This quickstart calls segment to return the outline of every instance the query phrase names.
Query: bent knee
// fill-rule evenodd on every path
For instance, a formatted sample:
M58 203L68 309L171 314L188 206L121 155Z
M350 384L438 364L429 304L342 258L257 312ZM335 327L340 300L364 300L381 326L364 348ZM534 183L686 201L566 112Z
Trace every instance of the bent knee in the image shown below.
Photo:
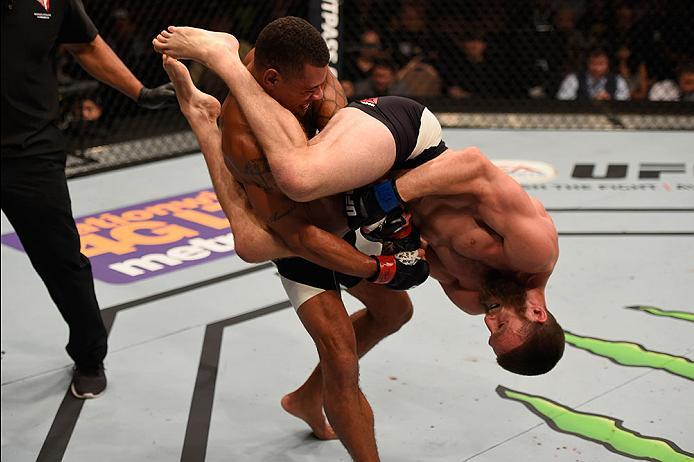
M357 380L359 372L358 356L355 348L354 350L344 347L336 347L333 345L323 343L323 345L318 345L321 367L324 375L329 377L334 381L348 383Z
M406 293L393 293L398 295L389 299L382 304L377 314L371 310L370 313L384 332L391 334L398 331L404 325L411 320L413 313L413 306L409 297Z
M296 163L286 163L273 171L273 176L279 189L289 198L296 202L308 202L318 198L316 194L317 183L315 174L308 174L302 170L300 166ZM294 158L301 158L298 155Z

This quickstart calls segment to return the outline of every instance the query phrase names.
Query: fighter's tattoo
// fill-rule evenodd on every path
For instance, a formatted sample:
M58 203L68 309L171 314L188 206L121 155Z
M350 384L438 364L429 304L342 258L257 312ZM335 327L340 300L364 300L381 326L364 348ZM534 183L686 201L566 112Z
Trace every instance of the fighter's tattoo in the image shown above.
M347 100L341 85L337 79L328 77L323 90L323 99L316 105L315 116L315 123L318 129L323 129L338 110L346 106Z
M245 162L242 174L245 179L253 184L266 191L275 190L276 187L268 161L265 157L260 157L258 158L249 160Z
M294 212L299 208L299 204L292 204L288 209L281 211L274 212L269 218L268 221L270 223L274 223L290 215Z

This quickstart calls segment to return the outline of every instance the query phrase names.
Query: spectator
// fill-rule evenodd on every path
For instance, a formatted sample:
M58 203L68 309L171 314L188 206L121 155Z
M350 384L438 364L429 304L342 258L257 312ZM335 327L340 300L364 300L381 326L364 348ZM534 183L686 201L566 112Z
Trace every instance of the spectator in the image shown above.
M458 99L473 97L487 98L499 95L499 89L496 83L499 72L495 65L487 59L487 41L485 36L479 31L471 29L465 33L453 35L453 41L457 46L456 53L451 53L445 63L441 63L441 72L448 96Z
M361 97L369 97L393 95L398 95L405 96L403 87L398 85L396 76L397 72L395 65L391 60L385 59L379 59L375 61L368 77L357 82L354 86L354 96Z
M623 77L610 71L610 62L606 49L596 48L589 53L586 63L586 71L568 75L561 84L556 97L561 100L577 100L581 101L596 100L628 100L630 96L628 87Z
M368 77L376 59L383 56L383 48L380 36L375 30L369 29L361 34L358 46L355 53L349 53L353 56L346 60L344 68L340 75L341 79L352 82L356 82L364 79Z
M652 101L681 101L694 102L694 62L688 61L679 67L677 82L670 79L656 82L652 87L648 95L648 99Z
M556 32L557 41L560 43L563 49L563 58L560 66L561 76L580 69L582 60L589 49L589 43L582 31L576 27L576 15L575 10L567 6L557 8L553 20L554 28Z
M423 62L418 58L414 58L402 69L397 74L397 94L402 96L417 97L428 97L439 96L441 92L441 80L439 75L435 68L431 65Z
M389 37L393 40L390 48L394 50L393 57L397 66L404 67L415 57L423 60L432 59L436 43L435 37L427 23L427 3L411 0L404 0L401 4L399 14L391 20Z
M609 7L608 0L589 0L586 8L585 13L579 22L579 28L583 30L591 45L595 46L606 42L613 23L612 15L612 11Z
M616 51L617 70L618 74L624 79L628 87L631 99L636 100L640 100L645 99L647 94L649 85L647 68L645 63L638 55L634 53L628 44L624 44Z

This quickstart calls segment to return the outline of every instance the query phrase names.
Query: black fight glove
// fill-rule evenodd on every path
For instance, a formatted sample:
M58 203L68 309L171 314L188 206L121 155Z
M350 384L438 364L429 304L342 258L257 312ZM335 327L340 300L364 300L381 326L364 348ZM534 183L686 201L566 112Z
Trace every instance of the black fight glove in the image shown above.
M413 251L421 248L421 240L419 231L411 222L411 215L408 213L402 213L398 208L388 214L385 218L374 224L361 228L361 232L365 239L374 242L379 242L383 244L382 255L390 255L405 251Z
M427 261L419 257L417 249L416 251L401 252L394 255L389 255L371 256L378 262L378 269L375 275L367 280L377 284L382 284L394 290L407 290L416 286L424 282L429 277L429 265Z
M143 87L141 90L137 100L137 104L142 107L149 109L159 109L167 107L172 107L178 104L175 93L174 87L172 83L168 83L157 87L151 88Z
M345 193L345 211L350 229L356 229L362 226L371 224L385 217L388 213L398 209L402 209L404 204L397 191L394 180L387 180L385 181L361 188Z

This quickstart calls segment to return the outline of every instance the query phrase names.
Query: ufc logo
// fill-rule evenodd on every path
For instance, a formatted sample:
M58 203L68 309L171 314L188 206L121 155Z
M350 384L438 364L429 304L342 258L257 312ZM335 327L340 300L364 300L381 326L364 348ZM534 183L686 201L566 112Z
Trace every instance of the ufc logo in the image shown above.
M572 178L581 179L626 179L629 168L629 164L607 164L607 168L603 170L601 174L596 174L596 164L575 164L572 174ZM686 173L686 168L684 163L639 163L638 179L660 179L662 173L674 173L681 174Z

